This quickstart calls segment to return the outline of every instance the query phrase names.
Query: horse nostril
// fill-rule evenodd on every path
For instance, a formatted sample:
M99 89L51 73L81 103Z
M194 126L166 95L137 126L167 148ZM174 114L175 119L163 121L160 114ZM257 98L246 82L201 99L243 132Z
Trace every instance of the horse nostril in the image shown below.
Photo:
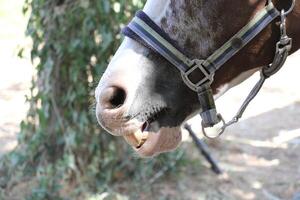
M124 89L117 87L108 87L110 88L105 88L107 89L103 92L101 97L100 98L102 99L101 103L105 105L103 106L107 109L114 109L119 107L123 105L126 99L126 93Z
M124 90L120 88L116 88L115 87L114 92L110 100L110 104L115 108L115 107L119 107L123 105L125 101L126 97L126 94Z

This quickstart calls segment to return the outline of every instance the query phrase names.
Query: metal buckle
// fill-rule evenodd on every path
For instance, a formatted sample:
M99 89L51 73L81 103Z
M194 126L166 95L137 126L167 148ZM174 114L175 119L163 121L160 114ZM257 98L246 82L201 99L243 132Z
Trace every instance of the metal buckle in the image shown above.
M204 60L202 60L194 59L191 63L191 67L188 71L180 73L182 74L182 78L184 82L188 87L194 91L198 92L201 87L205 84L209 84L210 85L213 81L214 73L209 72L202 64L203 64ZM194 83L190 80L189 75L191 75L197 69L201 71L201 72L204 76L204 78L199 81L200 82Z

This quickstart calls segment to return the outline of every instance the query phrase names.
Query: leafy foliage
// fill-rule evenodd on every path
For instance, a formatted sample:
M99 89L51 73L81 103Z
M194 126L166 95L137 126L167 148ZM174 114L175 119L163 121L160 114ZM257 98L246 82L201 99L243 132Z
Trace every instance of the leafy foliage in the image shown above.
M5 189L10 188L15 184L29 179L34 180L32 191L28 194L27 199L60 199L67 198L74 199L88 192L99 192L109 190L108 186L117 181L123 180L130 176L140 181L146 182L155 170L159 170L163 166L167 166L172 160L180 158L181 152L163 155L156 159L146 160L141 160L132 155L131 151L123 141L119 141L105 133L97 124L92 107L95 85L121 41L120 28L131 18L133 13L143 5L145 1L139 0L27 0L24 9L24 13L32 12L27 29L27 35L31 37L33 41L31 56L37 70L37 75L32 82L31 95L27 97L30 107L27 117L21 124L21 132L19 136L19 144L16 150L4 157L0 163L0 188Z

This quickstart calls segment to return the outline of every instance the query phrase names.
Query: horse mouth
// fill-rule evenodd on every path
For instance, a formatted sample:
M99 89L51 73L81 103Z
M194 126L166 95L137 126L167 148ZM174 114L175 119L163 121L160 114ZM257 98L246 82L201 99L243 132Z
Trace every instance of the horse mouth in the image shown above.
M123 136L126 142L137 150L141 148L147 141L149 137L149 135L154 133L154 131L151 131L151 127L156 123L158 119L162 117L167 109L168 108L162 108L158 109L149 116L147 118L144 122L141 127L134 132L130 134L125 134L127 135Z
M134 133L123 136L126 142L130 145L136 149L138 149L143 146L143 144L147 141L149 134L150 133L146 131L142 128L140 129L135 132Z

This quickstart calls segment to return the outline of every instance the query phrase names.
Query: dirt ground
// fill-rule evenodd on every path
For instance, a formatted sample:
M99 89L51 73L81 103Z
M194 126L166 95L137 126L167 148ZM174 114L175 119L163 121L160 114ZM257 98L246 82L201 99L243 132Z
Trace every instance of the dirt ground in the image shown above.
M248 200L255 199L278 200L300 200L300 192L300 108L299 75L300 51L289 58L288 62L280 73L267 81L262 91L248 109L240 123L231 127L219 140L208 141L212 153L226 174L220 177L211 172L201 156L191 142L190 138L186 137L183 146L188 149L189 154L195 160L196 164L187 167L175 177L170 177L159 180L153 185L152 193L138 196L142 199L189 199L196 200L205 199L209 200L226 199L243 199ZM17 45L29 43L24 38L23 33L26 23L20 14L14 15L13 19L5 16L4 10L8 9L13 5L0 0L0 27L6 27L0 34L0 116L0 156L14 148L17 143L16 139L19 128L19 124L26 114L27 106L25 102L25 95L29 93L30 83L34 71L28 58L21 59L16 56ZM241 103L258 77L257 75L232 90L218 100L217 105L220 112L228 119L233 116ZM201 135L199 127L199 118L191 121L195 130ZM20 10L22 4L21 0L18 9Z

